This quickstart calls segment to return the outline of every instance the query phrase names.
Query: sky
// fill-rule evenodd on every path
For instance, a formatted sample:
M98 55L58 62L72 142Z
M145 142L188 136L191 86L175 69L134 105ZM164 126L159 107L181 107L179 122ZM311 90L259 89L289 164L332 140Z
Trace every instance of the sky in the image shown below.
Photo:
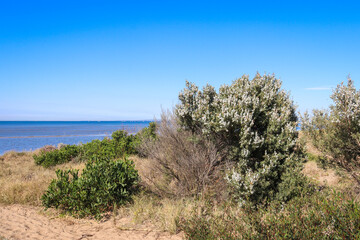
M331 103L330 95L335 87L350 75L357 87L360 80L360 4L355 1L160 1L65 1L0 1L0 120L151 120L159 117L162 110L171 109L178 103L178 94L185 86L185 79L202 87L208 83L218 89L222 84L228 84L245 74L254 77L257 72L261 74L273 74L282 80L284 89L289 92L299 111L327 108Z

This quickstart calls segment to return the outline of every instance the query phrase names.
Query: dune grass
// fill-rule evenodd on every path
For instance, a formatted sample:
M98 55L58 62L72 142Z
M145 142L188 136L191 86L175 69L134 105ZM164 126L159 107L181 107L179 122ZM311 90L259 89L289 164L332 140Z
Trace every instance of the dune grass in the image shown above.
M143 192L134 197L133 201L127 205L118 209L114 217L114 221L116 222L116 226L121 229L135 229L139 226L143 227L148 225L152 226L161 231L166 231L175 234L179 232L178 225L178 220L184 218L190 217L191 212L195 208L199 201L193 198L172 199L159 197L148 193ZM130 219L130 221L122 222L123 219Z
M0 204L20 204L33 205L37 206L41 205L41 197L47 188L52 179L56 177L55 168L49 168L47 169L41 166L36 165L32 156L33 156L34 152L18 152L10 151L1 156L0 157ZM82 169L85 165L82 163L69 163L56 166L56 168L64 169L71 168Z

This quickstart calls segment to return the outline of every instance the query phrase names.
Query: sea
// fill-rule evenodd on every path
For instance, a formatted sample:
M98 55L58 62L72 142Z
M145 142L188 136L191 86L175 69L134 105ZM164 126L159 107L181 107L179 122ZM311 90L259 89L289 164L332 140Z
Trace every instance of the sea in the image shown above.
M86 143L96 139L102 140L106 137L111 137L112 132L119 130L124 130L131 134L135 134L143 128L148 126L151 121L0 121L0 155L2 155L8 151L31 151L42 147L46 145L51 145L56 146L61 143L66 144L75 144Z

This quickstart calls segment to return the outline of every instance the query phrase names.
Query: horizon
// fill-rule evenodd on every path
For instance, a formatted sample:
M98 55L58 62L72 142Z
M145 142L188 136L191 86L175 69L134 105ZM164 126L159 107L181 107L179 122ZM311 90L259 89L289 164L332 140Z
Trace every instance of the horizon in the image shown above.
M146 120L0 120L0 122L151 122L155 120L148 120L144 119Z
M251 79L257 74L274 73L283 83L282 88L289 92L298 111L302 113L307 110L327 108L331 103L331 91L350 74L356 86L360 78L360 44L360 3L353 1L343 1L339 4L327 1L304 1L300 2L262 1L249 2L237 1L184 1L180 2L148 1L127 2L123 1L58 1L49 2L36 0L31 2L21 1L3 3L0 12L0 82L2 90L0 97L0 121L141 121L145 119L159 119L162 109L172 109L178 102L178 94L185 86L185 79L201 87L208 83L218 90L221 85L228 84L244 75L249 75Z

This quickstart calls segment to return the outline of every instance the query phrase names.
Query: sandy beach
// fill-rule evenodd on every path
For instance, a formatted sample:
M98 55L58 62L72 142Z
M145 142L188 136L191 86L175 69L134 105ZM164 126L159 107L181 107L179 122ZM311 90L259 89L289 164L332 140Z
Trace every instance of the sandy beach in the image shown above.
M178 240L182 239L181 234L177 235L173 235L153 229L149 226L140 226L136 229L123 229L118 225L122 225L121 221L125 222L129 219L121 219L116 223L113 218L100 222L89 220L80 220L66 217L62 218L50 216L46 216L42 208L19 205L14 205L8 206L0 205L0 237L7 239L21 240L26 239L59 239L63 240L72 239L89 239L93 240L98 239L146 239L150 240L157 239L169 239Z

